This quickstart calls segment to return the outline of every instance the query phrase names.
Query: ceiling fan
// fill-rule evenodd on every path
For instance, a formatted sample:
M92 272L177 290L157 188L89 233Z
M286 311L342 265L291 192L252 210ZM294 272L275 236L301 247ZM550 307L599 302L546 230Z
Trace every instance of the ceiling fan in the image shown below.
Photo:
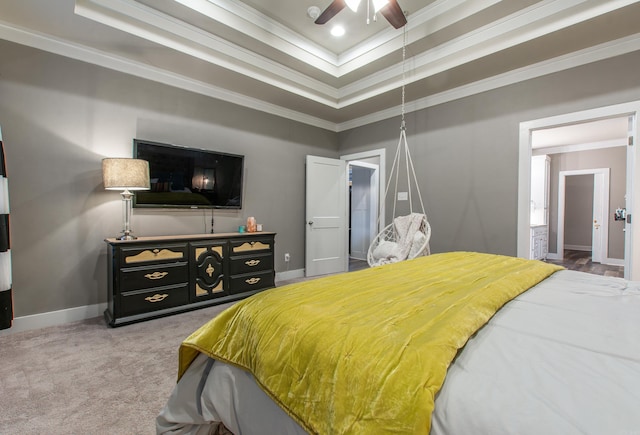
M398 0L371 0L374 7L374 13L380 12L394 28L398 29L404 26L407 22L405 15L397 1ZM333 2L319 15L315 21L316 24L325 24L339 12L347 6L355 12L356 12L360 3L360 0L333 0Z

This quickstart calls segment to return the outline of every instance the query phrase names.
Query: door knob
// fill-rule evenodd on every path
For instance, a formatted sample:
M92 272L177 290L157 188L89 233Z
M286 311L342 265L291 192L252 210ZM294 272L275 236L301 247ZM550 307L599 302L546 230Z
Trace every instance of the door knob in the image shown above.
M309 225L313 225L313 221L309 221L308 224Z

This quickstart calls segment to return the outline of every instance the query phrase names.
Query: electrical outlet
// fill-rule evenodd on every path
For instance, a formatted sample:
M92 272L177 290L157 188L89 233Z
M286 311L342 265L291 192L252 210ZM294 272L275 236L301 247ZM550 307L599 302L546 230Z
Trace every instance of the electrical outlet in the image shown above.
M284 256L284 260L285 262L289 262L290 260L290 255L289 253L285 253Z

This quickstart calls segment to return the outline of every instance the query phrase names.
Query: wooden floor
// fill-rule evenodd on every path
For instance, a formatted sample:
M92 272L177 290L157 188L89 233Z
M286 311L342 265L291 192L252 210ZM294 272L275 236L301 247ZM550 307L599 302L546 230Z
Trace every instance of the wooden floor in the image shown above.
M589 251L565 250L563 261L551 260L547 260L548 263L559 264L570 270L575 270L600 275L618 277L624 278L624 266L614 266L597 263L593 263L591 257L591 252Z

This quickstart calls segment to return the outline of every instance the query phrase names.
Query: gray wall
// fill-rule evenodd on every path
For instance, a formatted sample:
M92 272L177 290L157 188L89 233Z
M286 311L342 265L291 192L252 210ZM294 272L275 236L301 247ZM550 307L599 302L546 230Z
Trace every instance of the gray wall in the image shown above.
M519 123L530 120L633 101L640 99L640 75L635 73L640 66L640 52L626 55L515 84L411 113L406 116L408 141L426 209L432 227L431 252L462 250L517 255L517 216ZM386 147L389 168L392 162L398 140L400 117L340 133L340 153L345 154ZM387 198L387 223L391 218L390 214L393 198Z
M337 134L130 76L0 40L0 124L5 144L10 196L14 307L16 317L106 302L106 246L103 238L116 236L122 229L121 198L118 192L103 190L100 160L105 157L131 157L132 139L136 138L236 153L245 155L245 201L242 211L214 211L216 233L233 231L251 215L268 230L276 232L276 270L285 270L284 251L291 254L290 269L304 268L304 159L307 154L337 157ZM133 210L132 229L138 236L209 233L210 211Z
M6 146L11 202L11 225L15 314L21 316L106 302L106 249L102 240L121 231L121 206L119 194L102 188L100 162L106 156L130 156L133 137L246 154L246 207L240 212L215 212L217 232L232 231L251 214L269 230L276 232L277 271L284 271L283 252L291 252L290 270L304 268L304 155L311 154L330 157L386 147L389 168L392 162L399 133L399 119L392 119L337 134L261 113L7 42L0 42L0 121ZM518 132L522 121L640 99L639 52L454 101L407 115L408 139L433 232L431 247L433 251L468 250L516 255ZM203 233L210 215L200 212L144 211L135 210L131 227L139 235Z

